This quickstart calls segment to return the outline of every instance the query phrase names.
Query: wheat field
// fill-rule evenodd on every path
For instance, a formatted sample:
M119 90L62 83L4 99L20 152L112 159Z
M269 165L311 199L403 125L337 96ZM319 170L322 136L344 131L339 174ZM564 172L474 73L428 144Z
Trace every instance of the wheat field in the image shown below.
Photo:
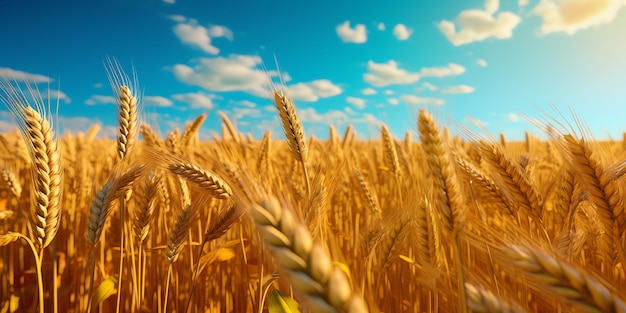
M200 141L198 134L207 114L162 137L140 119L141 105L134 82L114 63L108 71L119 109L119 133L115 140L99 139L97 124L84 133L58 135L53 116L34 88L6 79L0 83L0 100L14 113L20 132L0 134L0 312L626 312L624 271L626 216L624 212L626 141L596 141L582 128L565 126L551 120L539 125L549 139L543 141L528 134L523 142L507 142L506 138L467 132L467 140L454 136L425 109L415 114L416 131L408 130L404 139L396 140L384 124L378 141L360 141L351 125L342 135L331 125L328 141L306 136L292 99L278 87L271 86L286 140L274 140L272 132L243 136L223 114L222 134L211 141Z

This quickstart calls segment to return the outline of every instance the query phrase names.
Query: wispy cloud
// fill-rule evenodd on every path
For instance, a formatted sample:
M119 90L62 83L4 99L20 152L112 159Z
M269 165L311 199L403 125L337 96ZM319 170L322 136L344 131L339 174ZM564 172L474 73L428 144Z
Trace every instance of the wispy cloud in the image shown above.
M364 80L374 86L379 87L395 84L411 84L416 82L420 79L420 75L417 73L412 73L398 67L397 61L390 60L386 63L376 63L370 60L368 63L368 72L363 75Z
M42 91L41 92L41 97L48 100L53 101L59 100L69 104L70 103L72 102L71 98L65 93L62 91L56 89L52 89L48 88Z
M338 110L331 110L327 112L322 113L318 113L315 108L309 107L298 110L298 114L303 122L314 123L329 123L331 124L339 122L345 122L349 119L345 112Z
M99 95L91 95L85 102L86 105L108 104L115 104L116 102L115 98L113 96Z
M173 66L172 71L178 80L189 85L198 86L210 91L242 91L257 96L268 97L269 93L265 86L268 84L267 74L263 71L256 68L262 63L260 56L254 56L231 54L227 58L223 57L209 58L199 58L192 61L194 67L183 64L177 64Z
M60 131L65 132L69 131L74 133L77 132L83 132L87 130L96 123L102 125L102 122L98 119L87 117L80 116L76 117L71 117L59 116L58 121L59 119Z
M457 94L470 93L474 92L475 88L467 85L458 85L448 88L444 89L443 88L441 92L445 94Z
M27 81L33 83L49 83L53 81L50 77L40 74L36 74L5 67L0 67L0 77L9 80L23 81Z
M353 29L350 26L350 21L346 21L341 24L336 26L336 31L338 35L343 42L347 42L361 44L367 42L367 31L365 25L361 24L356 24Z
M371 88L367 87L369 88L365 88L361 90L361 93L364 95L372 95L377 94L377 91L375 89Z
M504 39L511 38L514 30L521 21L519 16L511 12L501 12L496 16L499 6L499 0L486 0L484 10L472 9L463 11L457 16L458 31L454 22L446 20L441 21L438 25L439 29L454 46L458 46L484 40L489 38Z
M424 82L418 89L418 91L427 90L433 91L437 91L439 89L436 86L428 82Z
M256 108L232 108L232 109L228 111L224 111L229 118L230 118L234 121L238 121L240 119L244 117L251 118L259 118L261 115L261 110Z
M478 59L476 62L476 64L482 67L486 67L488 65L487 61L486 61L483 59Z
M400 97L401 100L407 104L418 105L424 105L428 104L432 105L436 105L440 106L445 104L445 100L444 99L436 98L424 98L413 95L405 94Z
M462 74L467 70L463 66L455 63L451 63L447 66L443 67L434 67L422 68L420 72L421 76L428 77L438 77L453 76Z
M626 1L620 0L542 0L531 12L541 17L543 21L540 30L541 34L546 34L556 32L564 32L571 35L582 29L609 23L614 20L619 10L626 5Z
M233 39L233 32L226 27L219 25L213 25L208 28L198 24L197 20L193 19L189 19L179 15L170 16L169 18L179 23L172 28L175 35L185 44L200 49L207 54L216 55L221 51L212 44L212 38L224 37L232 41Z
M142 98L142 104L148 106L167 107L172 105L172 101L171 100L161 96L146 96Z
M346 98L346 100L347 102L353 105L357 108L359 109L363 109L366 107L366 103L365 99L350 96Z
M317 101L321 98L326 98L330 97L335 96L342 93L342 89L338 86L333 83L329 80L325 79L320 79L305 83L298 83L291 85L287 86L289 91L289 95L295 100L300 100L302 101L313 102Z
M413 30L406 27L406 25L402 24L396 24L393 29L393 33L396 38L401 41L406 40L410 37L413 32Z
M190 107L194 108L213 109L215 105L212 100L217 97L215 95L207 94L200 92L194 93L188 93L176 94L172 96L174 100L188 104Z
M257 107L257 104L251 101L247 100L239 100L241 101L230 100L229 103L237 105L241 105L249 108L253 108Z

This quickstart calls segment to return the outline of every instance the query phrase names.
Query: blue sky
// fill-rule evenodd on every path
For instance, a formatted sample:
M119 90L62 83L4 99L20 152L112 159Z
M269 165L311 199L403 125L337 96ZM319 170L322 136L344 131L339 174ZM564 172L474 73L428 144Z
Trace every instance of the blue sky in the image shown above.
M218 112L225 112L241 131L259 137L268 129L279 135L281 128L268 93L268 81L264 66L275 82L279 81L275 58L290 94L294 99L308 134L327 139L329 123L341 133L352 123L362 138L378 138L380 124L384 122L399 139L407 130L416 131L416 111L428 107L441 122L452 126L479 123L494 135L502 132L511 138L523 138L524 131L541 132L523 116L537 117L552 104L567 116L571 107L598 138L621 138L626 128L626 15L626 0L396 1L216 1L186 0L0 1L0 75L30 79L42 90L60 91L59 124L63 132L85 131L92 123L102 123L104 136L114 134L117 116L104 66L107 57L116 58L129 73L134 66L142 93L143 118L163 134L205 112L210 114L201 132L204 139L220 129ZM0 105L0 131L8 131L15 125L6 108Z

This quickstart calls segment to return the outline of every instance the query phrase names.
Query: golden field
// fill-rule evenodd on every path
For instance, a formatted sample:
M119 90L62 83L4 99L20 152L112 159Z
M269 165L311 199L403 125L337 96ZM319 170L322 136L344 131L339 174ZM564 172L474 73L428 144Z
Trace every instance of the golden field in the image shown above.
M1 99L15 114L23 134L0 134L0 254L0 312L18 312L368 312L625 312L625 263L624 162L626 147L623 141L600 142L554 125L542 125L550 139L543 141L528 135L523 143L474 134L469 141L454 137L424 109L415 116L418 132L408 132L405 138L396 141L382 125L380 141L359 141L351 126L341 135L331 126L329 141L306 137L291 99L275 88L274 98L287 140L274 140L268 131L260 141L239 133L224 115L222 135L209 142L200 142L197 135L206 115L162 138L138 119L137 95L126 75L112 72L120 114L120 132L116 140L98 139L97 125L84 133L57 137L40 102L29 103L12 83L0 84L5 95Z

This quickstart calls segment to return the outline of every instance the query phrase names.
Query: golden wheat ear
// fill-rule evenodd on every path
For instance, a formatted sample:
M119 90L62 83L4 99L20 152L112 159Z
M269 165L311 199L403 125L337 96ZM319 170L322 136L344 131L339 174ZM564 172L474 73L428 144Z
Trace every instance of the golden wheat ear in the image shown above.
M32 220L35 236L38 243L40 252L52 242L56 235L59 226L61 215L62 182L63 178L60 153L50 117L50 106L45 104L36 86L32 86L29 82L25 82L27 92L21 89L18 83L14 84L6 80L0 80L0 99L12 112L17 122L31 158L31 166L33 187L31 191L32 204L34 213Z
M106 70L108 78L116 98L116 102L118 106L119 116L119 132L117 138L117 149L118 155L122 160L131 153L137 141L139 132L138 109L139 98L137 92L138 88L137 84L136 75L133 75L132 82L128 75L124 72L119 63L115 60L107 59L107 65Z
M299 161L301 164L304 174L309 195L311 191L310 182L307 169L308 149L304 129L299 118L298 118L295 106L291 98L287 96L284 92L275 88L273 91L274 101L279 114L284 132L291 152L295 159Z
M237 196L238 205L248 208L250 215L254 221L261 237L272 253L274 259L296 292L302 297L304 305L313 312L369 312L362 298L353 290L344 272L337 266L333 264L332 260L326 251L319 243L315 243L310 233L304 225L298 221L293 211L285 206L275 197L260 190L259 192L250 196L251 202Z

